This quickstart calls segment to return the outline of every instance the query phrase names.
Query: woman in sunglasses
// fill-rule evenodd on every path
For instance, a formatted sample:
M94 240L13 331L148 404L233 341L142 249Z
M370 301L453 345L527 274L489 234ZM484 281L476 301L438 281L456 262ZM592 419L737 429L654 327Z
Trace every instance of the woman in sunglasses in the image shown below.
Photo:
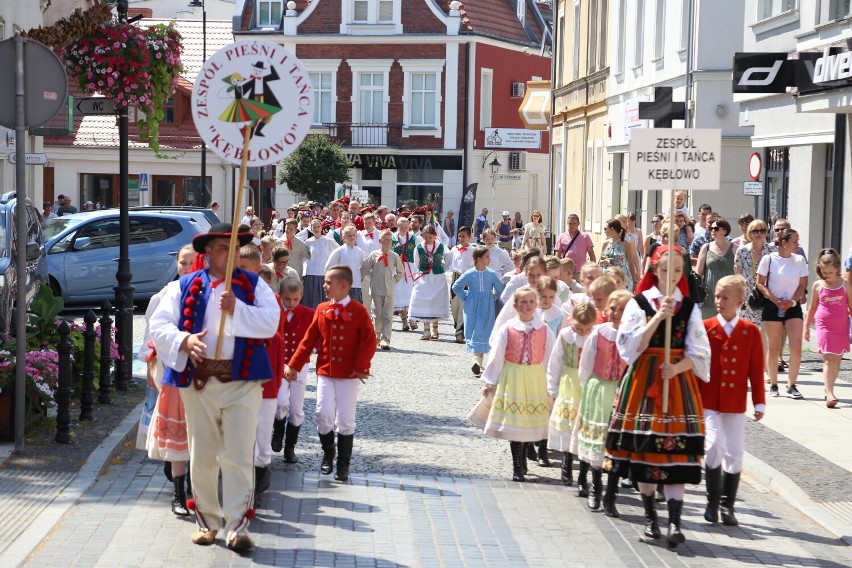
M744 236L747 240L746 244L738 249L735 255L735 272L746 280L747 288L746 298L751 294L756 284L756 272L761 259L772 251L772 247L767 241L767 232L768 228L765 222L759 219L755 219L750 223ZM740 316L761 327L762 321L762 311L751 308L746 301L740 309ZM766 346L766 338L764 334L763 341Z
M701 307L702 319L706 319L714 317L717 311L714 302L708 291L715 291L717 282L725 276L731 276L735 274L734 264L737 247L733 242L728 242L727 237L731 231L731 225L724 219L715 219L708 228L711 240L703 245L699 251L696 268L696 273L703 278L709 296Z

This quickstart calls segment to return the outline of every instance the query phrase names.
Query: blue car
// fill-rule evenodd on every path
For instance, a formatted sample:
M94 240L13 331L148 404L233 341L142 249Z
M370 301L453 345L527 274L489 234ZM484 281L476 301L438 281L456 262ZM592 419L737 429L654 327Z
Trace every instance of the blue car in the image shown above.
M49 284L55 296L62 296L66 303L101 303L105 300L114 301L119 254L119 210L113 209L79 213L56 218L43 225ZM187 217L131 211L129 254L135 300L146 301L177 277L176 256L181 247L192 242L193 237L201 231L198 223Z

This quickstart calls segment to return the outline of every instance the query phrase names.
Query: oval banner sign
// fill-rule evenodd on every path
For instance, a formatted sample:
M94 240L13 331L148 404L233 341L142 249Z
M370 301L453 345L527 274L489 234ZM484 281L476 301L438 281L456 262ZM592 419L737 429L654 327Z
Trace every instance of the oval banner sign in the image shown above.
M239 165L242 159L245 129L251 129L247 164L251 167L270 165L278 162L293 151L306 136L313 118L313 88L307 71L293 54L278 44L266 41L239 41L222 48L206 61L197 76L192 95L192 115L199 135L215 153L229 162Z

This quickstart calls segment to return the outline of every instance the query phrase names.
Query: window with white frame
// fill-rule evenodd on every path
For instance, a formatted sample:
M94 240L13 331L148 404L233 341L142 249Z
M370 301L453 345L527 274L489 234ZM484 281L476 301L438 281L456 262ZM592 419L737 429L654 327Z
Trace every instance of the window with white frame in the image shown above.
M522 22L524 21L525 15L526 0L517 0L516 11L517 18Z
M480 76L480 129L490 128L492 125L493 70L489 69L482 68Z
M599 4L598 0L589 0L588 40L587 71L591 75L597 68L598 31L598 8Z
M847 18L850 14L850 0L818 0L818 4L820 9L820 22L825 23L840 19Z
M682 51L686 50L688 45L690 32L689 13L691 0L682 0L681 5L682 10L681 15L681 26L680 49Z
M786 12L793 10L797 8L797 0L758 0L757 7L758 12L757 15L758 20L768 19Z
M315 98L314 103L315 103L312 124L317 125L333 122L332 99L333 95L332 84L332 73L328 72L310 72L309 76L313 86Z
M618 0L618 21L616 53L615 55L616 59L616 73L623 73L625 67L626 47L626 11L625 0Z
M352 22L357 23L377 24L378 23L391 23L396 22L394 4L393 0L351 0L352 8Z
M600 46L600 51L598 59L599 63L599 68L603 68L608 65L607 56L608 22L608 1L604 0L601 4L600 9L600 26L599 30Z
M440 60L399 60L404 73L404 93L403 97L404 113L404 129L426 130L431 134L440 128L440 108L442 100L441 91L442 73L444 62ZM412 133L407 131L404 136Z
M654 56L655 60L659 60L663 58L665 46L665 22L666 0L656 0L655 27L655 37Z
M634 67L639 67L642 65L644 58L643 50L644 46L644 31L645 9L645 0L635 0L636 12L635 34L634 43Z
M388 95L389 75L393 60L347 60L353 74L352 114L354 123L371 124L387 124Z
M260 27L266 27L271 26L278 27L281 23L283 4L283 0L258 0L257 5L258 12L257 15L257 25Z
M573 34L572 73L571 79L574 80L579 78L580 45L580 5L578 1L574 6L573 17Z

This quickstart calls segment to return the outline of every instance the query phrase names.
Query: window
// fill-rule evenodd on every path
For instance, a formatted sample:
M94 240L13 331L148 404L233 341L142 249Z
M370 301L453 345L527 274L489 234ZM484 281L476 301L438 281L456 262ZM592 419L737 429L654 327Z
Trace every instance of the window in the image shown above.
M359 92L360 106L359 121L365 123L385 123L384 102L384 75L381 73L361 73L359 76Z
M757 19L761 20L770 18L792 10L796 9L797 5L797 0L758 0L758 10Z
M603 68L608 65L607 56L607 49L608 37L607 33L608 29L608 6L609 2L605 0L601 3L600 10L600 28L599 37L601 38L599 42L600 46L600 54L598 59L599 63L599 68Z
M168 98L163 105L163 110L164 116L162 122L166 124L175 124L175 98Z
M257 8L258 6L257 25L260 27L279 27L281 23L282 15L283 0L258 0Z
M393 0L353 0L353 14L352 21L356 23L391 23L395 21L394 14L394 4Z
M353 145L362 145L383 146L387 144L387 130L384 126L387 122L388 90L390 69L394 60L348 60L353 73L352 119L353 123L376 125L382 125L382 128L364 128L352 129Z
M411 78L411 92L410 117L409 126L436 126L436 106L437 96L436 73L412 73Z
M146 218L140 218L130 219L130 245L151 243L165 240L170 237L169 233L164 227L158 219Z
M1 17L0 18L0 41L1 41L6 38L5 37L5 19Z
M577 2L574 7L573 22L573 39L572 62L572 73L571 80L579 79L580 42L580 6Z
M634 67L639 67L642 65L644 58L643 52L644 44L644 31L645 9L645 0L636 0L636 19L634 45Z
M842 19L850 15L850 0L819 0L818 4L820 9L820 22L825 23L835 20Z
M77 240L82 237L89 238L91 242L81 250L90 250L100 248L118 247L120 239L120 230L118 217L92 223L86 226L77 233Z
M558 21L558 41L556 55L557 59L555 67L557 82L555 86L558 88L564 85L565 81L563 65L565 50L563 44L565 33L565 19L564 14L560 14Z
M414 199L418 203L423 203L427 201L441 203L443 199L444 178L442 170L410 169L396 169L397 179L397 207Z
M616 56L616 73L623 73L625 65L626 35L626 11L625 0L619 0L618 5L618 17L617 44L615 58Z
M433 132L441 126L440 116L442 75L444 60L399 60L404 73L404 93L403 97L404 111L404 129L410 129L429 130L429 133L438 136L441 132ZM403 136L410 136L413 132L404 132Z
M310 72L309 76L312 83L315 95L315 103L312 124L317 125L333 122L332 101L333 94L332 85L332 73L328 72Z
M655 39L654 56L655 60L659 60L663 58L665 46L665 22L666 0L656 0L655 29Z
M589 19L588 23L589 27L588 50L588 56L587 73L592 74L597 68L598 30L598 0L590 0L589 7Z
M481 69L481 76L480 99L480 129L489 128L492 126L492 93L493 71L490 69Z
M525 16L525 10L526 0L517 0L516 11L517 18L522 22L524 22Z
M690 32L689 12L691 0L682 0L681 27L680 49L683 51L687 49L689 40Z

